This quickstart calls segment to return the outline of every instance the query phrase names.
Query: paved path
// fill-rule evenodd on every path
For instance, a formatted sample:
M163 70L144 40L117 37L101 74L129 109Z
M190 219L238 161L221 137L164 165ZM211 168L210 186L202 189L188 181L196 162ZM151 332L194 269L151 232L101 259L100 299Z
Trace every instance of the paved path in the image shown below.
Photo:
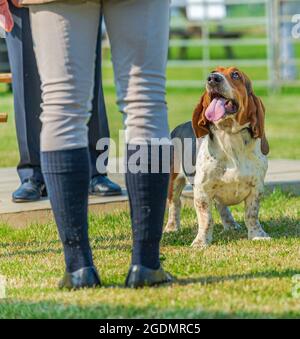
M51 211L49 201L45 199L41 201L33 203L17 204L11 202L11 193L19 184L18 177L15 169L11 168L0 169L0 222L6 222L13 225L21 226L30 222L42 222L48 220L51 215ZM269 160L269 167L266 179L266 185L269 190L276 186L282 187L282 189L292 191L297 194L300 194L300 161L288 160ZM127 200L123 175L121 174L109 174L110 178L120 184L124 190L122 196L106 198L90 197L90 209L97 213L106 212L114 210L127 208ZM122 160L115 159L111 159L108 170L111 172L118 162L122 169ZM190 190L187 186L189 192Z

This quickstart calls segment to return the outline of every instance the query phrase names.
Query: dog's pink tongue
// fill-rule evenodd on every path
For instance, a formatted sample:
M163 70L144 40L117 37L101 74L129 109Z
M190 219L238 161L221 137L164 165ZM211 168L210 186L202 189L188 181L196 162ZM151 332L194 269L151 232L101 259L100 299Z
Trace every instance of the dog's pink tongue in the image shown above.
M225 104L226 100L223 98L214 98L206 110L205 113L206 118L210 121L216 121L222 118L225 114Z

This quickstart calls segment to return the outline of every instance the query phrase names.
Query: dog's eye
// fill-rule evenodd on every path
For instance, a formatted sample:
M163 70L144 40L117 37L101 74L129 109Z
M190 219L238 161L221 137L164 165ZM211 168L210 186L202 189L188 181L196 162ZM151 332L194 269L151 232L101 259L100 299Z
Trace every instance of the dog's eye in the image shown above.
M239 80L240 78L240 76L238 72L232 72L231 74L231 78L234 80Z

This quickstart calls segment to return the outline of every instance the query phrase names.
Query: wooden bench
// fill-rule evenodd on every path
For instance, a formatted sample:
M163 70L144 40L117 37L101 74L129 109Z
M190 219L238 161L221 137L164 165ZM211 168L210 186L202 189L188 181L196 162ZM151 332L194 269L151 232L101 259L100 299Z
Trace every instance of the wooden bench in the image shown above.
M12 82L12 77L11 73L4 73L0 74L0 83L6 83L8 84ZM0 113L0 123L3 123L7 122L8 116L8 114L6 113ZM1 101L0 103L1 105Z

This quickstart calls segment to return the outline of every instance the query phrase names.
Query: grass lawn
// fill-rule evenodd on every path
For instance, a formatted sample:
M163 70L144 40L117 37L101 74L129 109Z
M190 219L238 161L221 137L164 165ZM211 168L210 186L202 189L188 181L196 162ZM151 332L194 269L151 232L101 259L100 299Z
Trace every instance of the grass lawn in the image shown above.
M182 229L178 234L164 235L162 247L165 268L177 276L178 282L171 286L133 291L123 288L129 262L131 245L129 215L124 212L117 214L102 216L91 215L90 220L90 234L96 265L100 271L104 286L100 289L71 292L56 290L56 283L63 273L63 256L54 224L34 225L25 229L12 229L4 225L0 226L0 251L0 273L7 277L7 299L0 301L0 318L122 318L126 317L165 318L177 317L192 318L262 318L300 318L300 299L292 295L293 276L300 273L299 247L300 225L300 197L288 196L278 191L265 198L262 204L260 218L263 225L273 238L271 241L253 242L246 240L246 231L243 220L243 208L239 206L233 208L236 219L243 226L241 231L223 234L219 216L214 212L216 224L213 245L204 251L196 250L189 247L196 233L196 219L194 209L185 207L182 214Z
M267 119L266 123L267 135L269 139L271 148L270 158L281 158L300 159L300 135L299 131L300 121L300 117L299 94L287 94L289 95L265 96L261 96L267 108ZM0 167L16 166L18 159L18 154L13 115L13 110L12 95L0 90L0 107L2 111L8 111L10 115L8 124L0 124ZM198 89L169 89L167 93L167 99L169 107L169 118L171 129L183 122L191 119L192 112L202 92L202 88ZM115 94L113 89L109 88L105 88L105 96L109 119L112 139L118 140L118 132L122 127L122 119L115 103Z

